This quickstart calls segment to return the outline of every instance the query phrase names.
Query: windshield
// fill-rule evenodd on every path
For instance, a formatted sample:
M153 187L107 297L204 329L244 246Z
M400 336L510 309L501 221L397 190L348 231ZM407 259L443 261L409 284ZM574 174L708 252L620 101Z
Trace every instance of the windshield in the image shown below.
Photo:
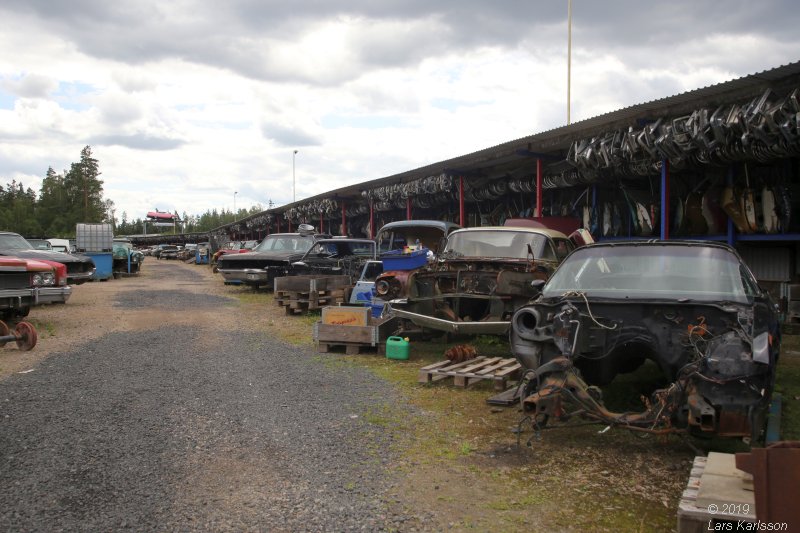
M253 251L256 252L279 251L286 251L304 253L309 250L314 241L312 238L298 235L273 235L265 238Z
M445 255L449 252L458 256L471 257L497 257L519 259L525 259L529 256L527 244L531 244L535 259L555 259L555 253L545 236L534 232L501 230L478 230L455 232L451 234L445 247Z
M0 249L5 250L29 250L34 248L26 240L19 235L13 234L4 234L0 236Z
M686 299L704 301L733 301L747 304L758 291L756 283L748 269L729 251L720 248L693 246L650 245L646 246L593 247L576 250L556 271L543 288L543 297L558 297L569 291L580 291L592 296L627 299L635 298Z

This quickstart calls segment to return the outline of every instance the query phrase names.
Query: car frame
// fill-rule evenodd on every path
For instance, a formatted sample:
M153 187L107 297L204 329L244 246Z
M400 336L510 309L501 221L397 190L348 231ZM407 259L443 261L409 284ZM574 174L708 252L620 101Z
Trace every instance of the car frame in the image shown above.
M551 229L509 226L493 226L458 229L449 234L442 252L437 259L420 269L386 271L375 280L376 295L389 303L392 313L424 329L466 334L504 334L509 330L512 313L539 292L531 284L532 280L544 280L553 272L558 263L575 245L565 234Z
M522 406L538 426L553 420L568 420L574 413L601 423L643 432L662 433L687 432L698 435L756 439L761 436L774 382L781 337L777 309L769 294L760 287L736 250L724 243L683 241L599 242L573 251L544 285L538 298L518 310L513 317L510 338L512 352L528 372L522 386ZM599 387L613 381L618 374L633 372L648 359L655 362L670 385L652 392L641 412L614 413L605 407Z
M375 241L370 239L336 237L328 239L318 239L299 261L291 263L288 275L346 275L357 278L361 272L366 261L377 259L377 246Z

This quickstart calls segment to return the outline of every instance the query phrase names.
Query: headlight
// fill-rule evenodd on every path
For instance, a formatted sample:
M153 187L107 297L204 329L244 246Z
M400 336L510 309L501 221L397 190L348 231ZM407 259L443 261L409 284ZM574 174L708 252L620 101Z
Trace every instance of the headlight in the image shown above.
M384 296L388 294L390 289L390 284L385 280L381 280L376 282L375 287L375 291L377 295Z
M37 273L33 274L31 279L33 287L50 286L55 285L55 274L48 272L44 272L42 273Z

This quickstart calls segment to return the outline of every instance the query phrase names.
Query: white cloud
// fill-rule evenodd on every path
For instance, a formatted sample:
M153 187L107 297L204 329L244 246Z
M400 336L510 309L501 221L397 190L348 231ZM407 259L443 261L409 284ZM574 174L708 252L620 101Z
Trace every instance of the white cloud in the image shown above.
M49 165L59 172L78 159L84 145L91 144L105 183L105 193L131 220L154 208L200 213L212 208L231 208L236 190L238 207L292 201L292 150L296 149L297 198L415 168L562 125L566 122L566 9L560 5L536 6L527 2L488 4L477 2L351 2L347 4L304 2L274 5L244 0L220 4L202 0L162 3L83 3L66 10L57 3L33 0L0 8L5 30L0 35L0 180L18 179L37 189ZM576 121L627 106L722 81L798 59L797 16L789 3L767 1L758 5L736 0L734 7L714 18L717 8L686 1L661 5L576 3L573 40L572 119ZM784 13L778 21L764 21L763 13Z

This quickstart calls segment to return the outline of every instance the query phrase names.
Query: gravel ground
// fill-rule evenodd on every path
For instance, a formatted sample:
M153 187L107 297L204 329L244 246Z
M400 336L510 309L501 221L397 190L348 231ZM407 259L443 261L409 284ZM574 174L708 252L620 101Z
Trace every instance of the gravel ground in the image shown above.
M387 463L393 436L382 424L371 424L365 414L374 406L397 404L388 385L365 371L348 366L322 363L316 354L266 338L263 334L218 327L200 318L197 325L169 324L144 332L116 331L50 356L27 373L16 373L0 382L0 531L222 530L323 531L404 529L421 519L394 514L383 502L393 483ZM148 308L175 309L180 301L183 315L196 309L230 304L225 298L178 288L186 281L183 272L157 267L153 277L172 284L172 290L157 292L137 281L135 290L120 293L114 306L145 314Z

